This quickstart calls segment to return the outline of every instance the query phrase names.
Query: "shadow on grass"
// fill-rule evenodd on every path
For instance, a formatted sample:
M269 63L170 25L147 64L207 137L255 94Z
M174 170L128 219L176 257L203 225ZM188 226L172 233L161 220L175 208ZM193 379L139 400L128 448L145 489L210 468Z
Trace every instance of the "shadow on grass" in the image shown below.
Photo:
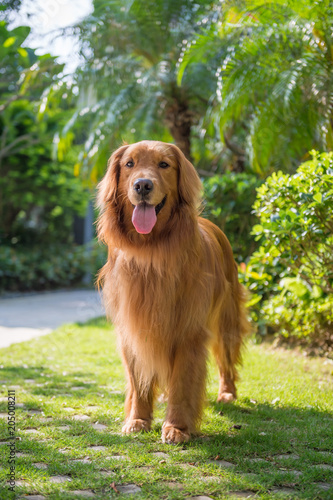
M151 466L148 457L152 449L167 452L174 461L167 466L170 476L178 481L186 480L189 468L197 468L205 476L219 478L231 487L251 488L255 492L267 492L278 486L295 487L301 498L305 487L310 495L315 482L333 481L333 473L329 470L319 470L314 466L323 462L323 457L317 452L331 451L333 447L333 418L331 414L314 408L283 407L266 404L255 404L245 399L234 404L224 405L211 402L213 426L209 426L205 417L201 435L184 444L173 447L160 442L161 424L156 422L151 433L128 436L120 435L120 423L115 426L111 424L106 432L96 432L88 422L76 422L64 415L57 417L51 422L41 424L39 428L41 432L51 426L67 424L71 427L63 433L57 432L46 438L22 436L18 446L19 451L28 455L18 459L18 465L22 464L29 477L44 481L52 475L69 475L73 481L78 480L88 488L93 484L95 488L110 493L110 479L101 475L100 471L109 471L118 477L118 482L129 469L134 471L141 467ZM123 461L113 461L102 455L130 454L136 451L143 456L141 465ZM233 469L224 470L218 464L218 460L224 460L233 464ZM57 383L73 383L72 377L57 375ZM124 394L109 394L117 403L123 405ZM159 463L154 466L160 478L164 479L164 466ZM33 462L43 462L48 464L47 470L37 470ZM96 383L83 391L84 398L89 395L89 391L99 389ZM20 377L31 376L30 369L20 368ZM94 445L104 446L105 450L90 453ZM293 469L301 470L303 477L293 477ZM91 459L84 463L73 461L83 459L88 455ZM311 497L307 496L303 498L330 498L315 494ZM184 449L190 453L188 457L181 454ZM37 367L37 372L41 373L44 367ZM285 455L281 463L279 455ZM43 372L53 375L51 370ZM205 486L198 486L202 492ZM31 395L36 388L31 387Z
M213 475L221 483L220 490L211 488L210 492L216 496L225 492L227 488L244 488L253 487L253 491L268 491L275 485L297 484L298 493L308 487L308 498L323 498L311 494L311 483L322 481L333 481L333 471L328 468L320 469L314 466L325 463L333 465L333 415L316 407L297 407L258 403L244 398L229 406L211 402L205 412L200 435L188 443L174 447L161 443L161 420L154 421L152 432L142 435L124 436L120 434L124 411L124 393L119 391L124 381L119 359L115 355L115 346L108 343L111 327L102 316L83 325L79 323L56 334L46 350L42 341L35 348L45 350L45 355L53 355L49 364L46 358L37 358L36 367L28 367L29 359L23 364L24 353L18 352L15 367L3 366L0 378L10 381L10 385L17 386L18 402L21 396L25 408L19 408L17 412L19 433L18 451L27 455L18 459L20 477L41 478L59 474L66 474L82 482L82 487L94 488L113 493L104 489L111 480L100 475L100 469L116 472L118 483L135 481L138 473L143 484L149 484L144 468L158 471L157 479L161 481L168 477L173 481L185 481L190 492L191 483ZM106 329L101 335L80 331L81 326ZM234 465L226 471L217 464L218 460L225 460ZM107 460L107 455L126 455L126 461ZM37 470L33 462L48 462L47 470ZM167 461L162 457L152 457L152 451L168 453ZM87 421L76 420L71 416L85 412ZM164 405L157 405L157 417L161 416ZM96 423L107 425L101 432L96 430ZM291 477L293 470L301 470L302 476ZM66 404L74 408L73 413L63 411ZM1 401L0 411L6 412L6 401ZM56 364L58 359L65 360L61 369ZM106 447L100 451L91 449L95 445ZM25 434L35 428L40 434ZM205 482L196 491L205 492ZM257 475L254 482L246 476ZM5 452L4 446L0 446L0 454ZM85 463L73 461L87 458ZM327 459L322 452L331 452ZM6 431L5 420L0 423ZM82 349L76 348L82 340ZM67 368L75 371L66 373Z
M212 447L212 455L216 452L220 445L229 446L243 446L245 454L269 454L275 451L287 453L299 449L333 451L333 416L329 411L325 412L314 407L308 408L251 403L247 398L234 404L225 405L214 402L209 402L214 414L214 429L221 429L214 432L208 429L205 441L194 439L189 445L201 442L201 446ZM10 386L24 387L26 397L29 393L33 397L31 402L26 398L25 406L27 410L43 408L37 401L38 395L51 398L72 397L75 402L74 406L78 406L78 400L87 406L96 399L102 389L106 400L113 401L113 407L118 406L123 411L124 396L122 392L101 385L93 380L94 373L85 371L76 371L69 374L56 372L45 366L33 367L18 366L14 367L3 367L1 371L1 377L11 381ZM40 384L32 384L27 387L25 381L38 380ZM161 432L161 423L153 424L155 431ZM0 411L5 411L7 402L3 401L0 405ZM16 395L19 401L19 389ZM202 426L204 433L205 425Z
M26 395L37 396L44 396L52 398L64 396L77 397L85 401L89 405L89 397L94 396L102 389L100 384L93 380L94 376L93 372L81 371L77 371L67 374L66 372L60 373L45 366L34 367L16 366L14 367L3 367L1 371L1 377L6 380L10 380L10 384L6 384L9 390L12 386L16 388L16 400L20 403L20 386L24 391ZM103 385L103 392L105 392L107 397L111 397L119 404L124 403L124 395L118 391L108 390ZM28 400L25 404L28 408L32 409L39 405L35 402L30 404ZM6 402L0 403L0 412L2 407L5 408Z
M314 452L328 452L332 454L333 448L333 415L328 411L324 411L314 408L299 408L291 406L276 406L268 404L251 404L245 400L234 404L224 405L214 402L210 403L215 415L215 419L220 419L221 425L221 433L210 432L193 440L189 445L204 447L212 459L218 456L231 459L235 457L235 450L239 450L238 457L241 463L248 458L261 457L270 460L274 459L274 455L278 454L285 455L285 459L292 459L297 456L309 463L314 460ZM328 470L326 476L333 475L333 467L332 472ZM317 456L317 462L324 459Z

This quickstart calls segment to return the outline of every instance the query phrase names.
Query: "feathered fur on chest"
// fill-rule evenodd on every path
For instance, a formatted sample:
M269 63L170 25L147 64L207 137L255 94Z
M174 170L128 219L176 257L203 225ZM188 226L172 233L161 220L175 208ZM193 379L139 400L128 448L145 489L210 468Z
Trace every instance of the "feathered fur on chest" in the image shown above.
M178 262L173 259L158 268L152 265L146 266L134 259L128 259L122 253L118 254L106 264L104 285L103 290L107 313L120 330L125 331L132 336L156 336L160 339L166 339L173 335L174 330L187 332L192 329L196 329L193 318L197 324L199 320L204 326L208 310L208 305L211 299L210 287L206 284L208 279L202 279L203 273L197 272L202 265L199 255L180 255ZM188 262L189 258L191 261L190 274ZM186 273L185 277L183 271L186 267ZM197 279L200 274L201 280Z

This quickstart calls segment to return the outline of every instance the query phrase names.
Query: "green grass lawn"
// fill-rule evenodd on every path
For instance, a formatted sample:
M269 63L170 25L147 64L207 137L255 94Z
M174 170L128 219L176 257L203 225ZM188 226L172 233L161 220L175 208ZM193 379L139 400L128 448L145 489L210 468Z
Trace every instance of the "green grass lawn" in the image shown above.
M239 400L230 406L215 404L218 382L216 366L211 363L206 407L200 435L185 445L163 445L160 437L166 403L157 403L153 428L150 433L127 436L121 435L125 384L124 373L116 347L115 335L103 318L83 325L64 326L55 333L0 350L0 414L0 499L22 498L28 495L41 495L49 499L69 499L89 497L100 499L124 497L123 486L136 485L135 498L177 499L203 495L215 499L246 497L333 499L333 427L332 362L305 357L293 351L275 350L267 345L256 345L250 341L244 354L244 363L238 388ZM8 471L7 391L10 387L16 391L16 493L10 492L6 483Z

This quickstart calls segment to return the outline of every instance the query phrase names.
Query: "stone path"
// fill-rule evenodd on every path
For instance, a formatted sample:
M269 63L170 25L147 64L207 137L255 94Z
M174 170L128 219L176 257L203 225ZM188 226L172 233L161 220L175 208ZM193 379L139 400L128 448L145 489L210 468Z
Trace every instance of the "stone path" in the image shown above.
M142 484L128 483L116 482L116 472L112 469L120 463L125 466L129 458L126 454L115 454L114 450L107 445L95 444L91 443L86 446L81 455L71 456L72 450L68 448L58 449L58 453L65 453L68 463L90 467L96 463L97 457L101 460L102 467L99 471L100 476L106 478L110 487L120 496L142 495ZM164 484L177 493L178 497L187 500L214 500L211 496L205 494L205 484L219 483L221 475L233 470L239 478L249 478L255 483L261 478L258 474L237 472L237 463L229 462L221 459L219 455L215 458L207 458L202 462L183 462L183 458L190 450L179 450L179 462L173 465L182 469L193 470L204 462L213 466L209 476L202 477L202 483L196 496L189 496L181 482L166 477ZM46 474L50 471L50 475L46 476L49 483L61 487L71 484L75 479L71 472L71 464L67 473L59 474L52 473L46 456L44 461L29 463L30 455L18 451L16 457L27 461L27 467L32 467ZM291 468L281 470L281 466L300 459L299 455L291 453L273 455L268 458L249 457L247 462L255 464L266 464L272 467L282 475L291 474L295 476L294 484L302 473ZM71 430L73 425L81 421L102 436L109 432L108 425L97 423L94 416L89 416L84 413L79 414L77 409L72 408L73 414L65 415L67 425L57 425L53 428L64 433ZM284 485L272 486L267 492L273 498L298 498L299 490L288 482ZM31 488L31 483L22 476L16 482L16 486L29 488L31 493L18 497L33 500L47 500L48 496ZM234 499L239 498L258 498L258 488L252 489L243 489L226 492L226 498ZM100 495L100 490L91 488L83 489L75 489L74 484L72 490L69 485L68 492L81 498L93 498ZM22 437L42 442L46 439L39 439L38 435L42 434L36 423L34 427L26 428L19 431ZM160 463L169 463L171 457L167 451L152 451L151 455ZM25 412L28 417L40 420L44 419L43 412L36 410L28 410L23 403L20 407L20 411ZM333 491L333 483L329 481L313 483L317 491L328 492ZM333 470L333 466L326 463L319 463L308 466L314 470L319 468L330 472ZM137 469L144 472L146 478L153 470L155 465L146 465ZM324 462L333 458L333 452L317 452ZM53 417L48 417L48 426L52 426ZM7 413L1 413L0 418L7 418ZM6 445L6 440L0 440L0 445ZM89 406L80 410L83 412L89 410Z
M96 290L71 290L67 291L59 291L28 294L17 297L10 297L0 298L0 347L6 347L14 343L25 341L35 337L47 334L66 323L84 322L95 317L104 315L104 309L102 305L101 295Z
M100 456L105 460L111 461L109 467L113 468L115 462L127 463L128 457L124 455L109 454L111 450L107 445L90 444L83 452L81 458L67 457L71 464L83 464L88 467L94 463L96 456ZM104 468L99 471L100 476L108 478L108 488L112 489L120 496L142 495L142 484L115 482L116 472ZM222 460L217 455L216 459L206 459L206 463L214 465L216 470L212 469L211 475L202 478L203 483L219 482L221 473L226 473L231 470L237 470L237 464ZM164 484L172 490L178 491L178 497L187 500L213 500L213 497L206 495L204 483L196 496L190 496L184 492L184 486L176 480L167 482L167 477ZM281 486L272 486L268 491L272 498L298 498L299 492L295 487ZM278 454L267 459L261 457L260 462L279 467L287 461L301 459L297 454ZM258 491L255 487L254 490L246 489L226 492L226 497L231 499L242 498L258 498ZM52 474L47 478L51 484L60 485L70 484L76 477L71 478L71 471L66 474ZM93 498L99 495L100 491L90 488L84 489L66 490L72 494L84 498ZM108 433L108 425L93 423L93 417L87 416L87 420L90 427L102 435ZM64 432L71 429L72 424L81 416L87 415L75 415L68 415L67 419L68 425L64 426L57 426L54 428ZM195 468L197 463L191 463L182 462L182 458L189 450L179 450L180 463L174 464L180 468ZM151 455L162 463L168 462L170 458L168 453L164 451L152 451ZM325 492L333 490L333 484L329 482L312 483L317 489ZM38 489L34 494L29 494L19 497L20 499L41 500L47 500L47 496L37 493ZM49 467L48 461L46 457L44 462L35 462L31 464L35 469L47 472ZM310 468L322 468L326 470L332 470L332 465L320 464L313 464ZM238 473L239 477L249 476L255 482L259 476L254 473ZM17 486L30 487L29 481L19 479L16 483ZM145 469L145 476L155 467L147 465L138 469ZM299 472L291 469L278 472L298 475ZM320 453L324 459L333 457L331 452ZM29 459L29 455L22 453L17 453L17 457ZM258 458L248 458L249 463L258 463ZM71 449L58 449L59 452L70 453ZM36 413L35 418L41 418ZM51 426L53 418L49 419ZM23 404L22 411L26 411ZM2 440L0 444L7 444ZM21 433L26 433L22 429Z

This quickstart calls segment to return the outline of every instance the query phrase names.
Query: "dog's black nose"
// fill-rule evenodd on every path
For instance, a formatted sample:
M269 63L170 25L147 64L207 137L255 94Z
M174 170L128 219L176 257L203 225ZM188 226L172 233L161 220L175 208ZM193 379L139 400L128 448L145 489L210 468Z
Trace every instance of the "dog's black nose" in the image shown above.
M147 179L143 179L139 178L134 183L133 187L137 194L142 195L142 197L144 197L150 193L153 189L153 183L151 180Z

